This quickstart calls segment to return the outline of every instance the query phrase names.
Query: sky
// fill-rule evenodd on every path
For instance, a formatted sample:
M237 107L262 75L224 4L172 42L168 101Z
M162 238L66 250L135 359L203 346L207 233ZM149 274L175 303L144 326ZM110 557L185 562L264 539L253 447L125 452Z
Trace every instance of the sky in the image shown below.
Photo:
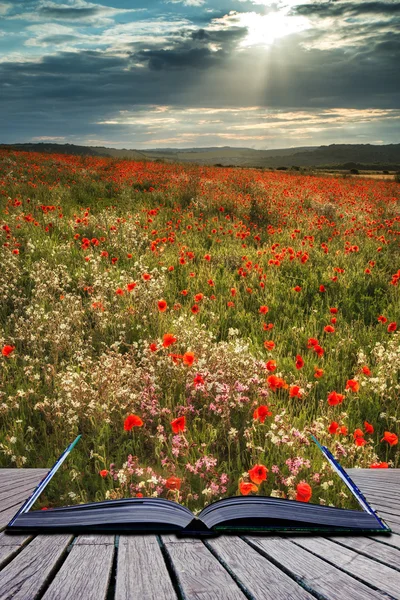
M0 0L0 143L41 142L69 143L120 148L177 148L227 146L266 149L346 143L400 143L400 3L393 0L75 0Z

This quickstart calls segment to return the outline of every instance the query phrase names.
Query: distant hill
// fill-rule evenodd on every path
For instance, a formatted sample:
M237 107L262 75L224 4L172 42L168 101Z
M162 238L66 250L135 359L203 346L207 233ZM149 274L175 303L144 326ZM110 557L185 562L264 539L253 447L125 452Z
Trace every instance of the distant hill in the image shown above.
M0 149L13 149L19 151L67 154L85 156L110 156L118 158L127 158L135 160L143 160L145 157L142 152L135 150L107 148L105 147L83 146L71 144L61 144L43 142L39 143L0 144Z
M86 156L109 156L137 160L161 160L167 162L193 163L205 165L236 166L244 167L275 168L284 167L346 169L352 168L374 170L400 170L400 144L379 145L363 144L335 144L327 146L287 148L268 150L258 150L247 148L219 147L178 149L168 148L139 150L131 149L118 149L102 147L82 146L70 144L38 143L25 143L27 144L0 145L0 148L39 152L71 154Z

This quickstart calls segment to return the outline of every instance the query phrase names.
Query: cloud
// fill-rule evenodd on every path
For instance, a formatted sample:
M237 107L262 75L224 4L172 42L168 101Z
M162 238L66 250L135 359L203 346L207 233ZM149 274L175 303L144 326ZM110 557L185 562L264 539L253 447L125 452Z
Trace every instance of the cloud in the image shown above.
M49 20L55 21L77 23L80 25L106 26L112 24L116 15L128 15L140 11L145 10L145 8L125 9L106 6L89 2L85 0L71 0L67 3L58 3L51 0L25 0L21 5L17 2L9 6L5 19L12 20L22 20L32 22L45 22Z
M8 13L12 6L11 3L5 2L0 2L0 15L5 15Z
M182 4L185 6L199 7L205 4L205 0L166 0L165 4Z
M344 2L336 1L334 2L328 1L326 2L318 2L306 4L300 4L294 7L292 11L293 14L299 14L305 16L317 16L321 18L351 16L378 15L390 16L400 15L400 2Z

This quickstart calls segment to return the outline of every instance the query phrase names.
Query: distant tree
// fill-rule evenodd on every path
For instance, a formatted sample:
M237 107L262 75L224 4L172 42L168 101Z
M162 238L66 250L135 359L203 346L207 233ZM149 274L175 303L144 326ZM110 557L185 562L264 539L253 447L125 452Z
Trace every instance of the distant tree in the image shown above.
M353 174L359 174L359 170L355 168L351 168L353 169L350 169L350 173Z

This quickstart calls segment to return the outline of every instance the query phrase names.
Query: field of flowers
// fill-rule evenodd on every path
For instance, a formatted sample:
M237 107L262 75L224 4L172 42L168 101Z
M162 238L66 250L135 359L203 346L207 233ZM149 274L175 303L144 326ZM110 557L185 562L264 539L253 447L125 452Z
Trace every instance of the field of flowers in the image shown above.
M66 502L153 494L174 499L195 510L225 495L257 493L329 503L344 497L309 437L312 432L347 467L399 467L400 391L400 184L393 182L352 178L336 178L246 169L215 168L70 156L0 151L0 467L48 467L79 432L84 436L69 459L58 486Z

